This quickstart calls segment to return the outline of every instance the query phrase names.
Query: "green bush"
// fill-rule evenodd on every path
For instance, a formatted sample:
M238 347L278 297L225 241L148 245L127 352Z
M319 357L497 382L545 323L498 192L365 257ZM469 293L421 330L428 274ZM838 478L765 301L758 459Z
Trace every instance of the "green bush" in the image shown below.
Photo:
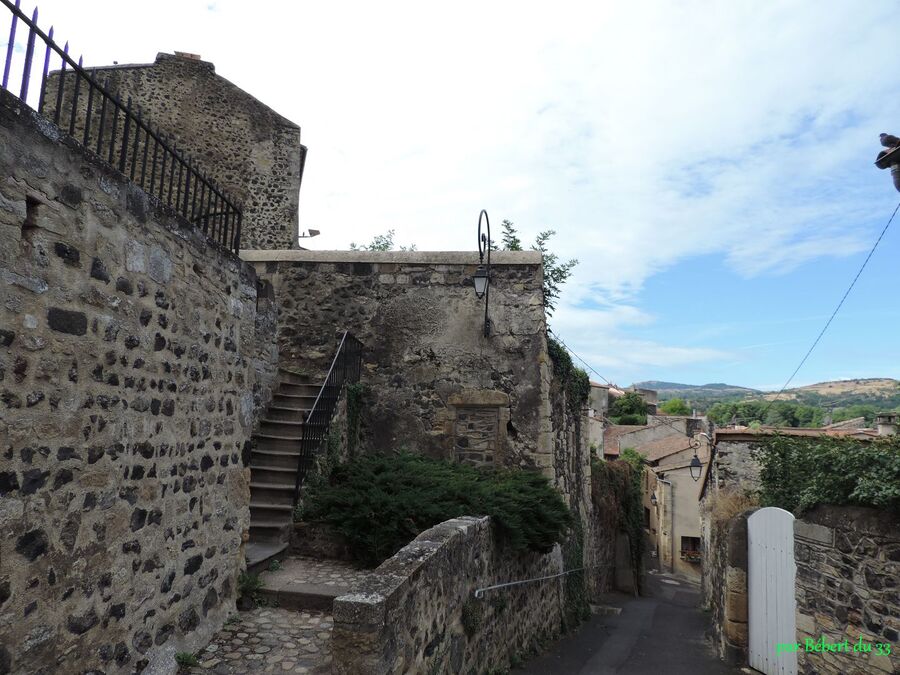
M426 529L451 518L467 515L491 515L501 542L515 550L530 550L546 553L563 540L572 518L561 497L544 477L534 471L481 469L466 465L431 459L408 453L364 456L333 468L327 479L311 486L304 500L303 518L308 521L328 524L345 537L354 559L367 566L377 566Z
M760 502L766 506L776 506L799 513L818 504L853 505L900 509L900 436L885 437L868 441L830 436L800 437L777 434L759 441L754 450L754 455L761 465L761 479Z

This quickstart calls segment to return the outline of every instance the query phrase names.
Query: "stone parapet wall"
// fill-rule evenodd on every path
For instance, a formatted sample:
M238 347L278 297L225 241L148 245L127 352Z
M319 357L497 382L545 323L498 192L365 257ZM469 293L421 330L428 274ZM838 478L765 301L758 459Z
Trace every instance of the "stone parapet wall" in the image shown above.
M480 600L474 597L475 590L496 584L558 574L562 569L562 555L559 548L545 555L507 551L495 541L489 517L466 517L449 520L420 534L416 539L383 564L361 586L334 601L333 660L334 673L360 675L391 673L444 673L499 672L508 668L512 659L525 654L539 642L559 635L564 613L565 594L563 577L489 591Z
M185 221L163 207L7 93L0 93L0 477L0 672L172 672L175 652L199 649L232 609L249 521L249 473L243 461L259 411L269 398L277 367L274 306L259 290L253 268L209 243Z
M883 510L855 507L818 506L795 522L794 538L795 542L797 619L798 662L801 673L816 674L900 673L900 536L900 515ZM803 647L807 638L817 642L823 635L828 643L848 642L850 651L807 652ZM860 641L871 646L871 651L852 651ZM890 654L879 654L877 644L890 645Z
M342 331L348 330L364 343L362 378L372 391L362 413L362 451L407 449L436 457L492 465L534 467L553 479L553 435L549 393L550 379L543 300L541 255L536 252L495 252L493 260L489 313L492 324L491 336L483 336L484 301L476 298L471 281L479 261L476 252L420 252L244 251L241 257L254 263L260 277L272 281L279 309L279 351L283 363L314 375L325 374Z

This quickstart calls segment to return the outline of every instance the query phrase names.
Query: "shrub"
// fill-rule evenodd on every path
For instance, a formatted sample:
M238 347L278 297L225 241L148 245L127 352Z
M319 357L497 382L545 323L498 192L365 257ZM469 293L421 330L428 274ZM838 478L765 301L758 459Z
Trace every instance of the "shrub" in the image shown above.
M195 654L188 652L178 652L175 656L176 663L180 666L186 668L199 666L199 659Z
M761 465L761 482L760 499L763 505L773 505L799 513L821 503L836 505L852 505L900 509L900 435L862 441L857 439L825 436L801 437L777 434L758 441L753 454Z
M749 509L760 506L757 496L735 489L724 489L710 492L703 504L703 510L708 515L712 527L717 529L722 527L739 514Z
M465 515L491 515L499 540L514 550L531 550L545 553L562 540L573 519L562 499L545 478L536 472L518 469L514 470L479 469L471 466L431 459L408 453L360 457L348 463L334 467L327 479L311 486L304 500L304 520L328 524L347 540L350 552L357 561L367 566L376 566L412 540L419 533L448 519Z

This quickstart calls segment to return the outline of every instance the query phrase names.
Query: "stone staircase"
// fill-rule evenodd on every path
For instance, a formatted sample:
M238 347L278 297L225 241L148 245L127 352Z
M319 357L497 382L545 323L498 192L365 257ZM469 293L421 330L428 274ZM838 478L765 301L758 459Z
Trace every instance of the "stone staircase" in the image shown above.
M279 369L279 384L254 436L254 447L251 456L250 538L245 548L248 571L257 572L264 569L269 560L285 551L289 543L292 520L293 501L304 421L312 408L321 386L308 376L286 369Z

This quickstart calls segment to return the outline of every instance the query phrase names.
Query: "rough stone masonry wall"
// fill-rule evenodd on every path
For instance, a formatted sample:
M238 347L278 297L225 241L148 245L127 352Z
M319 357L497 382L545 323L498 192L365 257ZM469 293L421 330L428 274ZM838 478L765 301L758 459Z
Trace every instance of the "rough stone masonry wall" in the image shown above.
M0 533L0 672L26 673L172 671L174 653L200 648L233 607L244 536L248 530L249 475L241 459L259 408L269 395L276 367L273 308L262 301L257 309L257 280L252 268L206 242L201 235L70 140L6 92L0 93Z
M552 575L561 571L562 555L558 548L545 556L534 553L517 554L503 549L495 542L489 518L466 517L449 520L420 534L416 539L383 564L359 587L334 601L333 672L348 675L371 675L389 673L480 673L505 671L515 657L521 657L536 645L559 634L563 618L564 590L561 578L489 591L480 599L474 598L474 590L509 581Z
M900 673L900 536L900 516L896 513L868 508L819 506L795 521L795 541L797 620L798 663L800 672L810 674ZM807 652L802 647L808 637L817 642L823 635L829 643L838 643L846 639L851 647L860 642L873 645L870 652ZM878 654L877 644L890 645L890 654Z
M188 153L204 174L212 178L243 206L242 249L297 249L299 193L307 149L300 142L300 128L216 73L213 63L160 52L154 64L117 66L89 69L100 83L105 83L125 101L131 96L134 107L183 151ZM46 114L51 115L55 109L59 74L54 72L49 79L45 99ZM69 75L61 108L64 115L70 111L74 82ZM82 129L87 103L86 91L82 88L78 129ZM95 135L99 125L100 106L94 103L91 126ZM112 106L108 107L105 129L112 129ZM144 152L142 143L136 156L140 162ZM126 173L130 172L131 158L126 157Z
M711 626L713 643L720 657L733 666L747 665L749 639L748 624L748 539L747 520L754 510L748 510L723 523L710 523L710 545L705 548L702 562L703 592L704 603L711 613Z
M476 299L471 280L478 263L477 253L294 251L241 253L274 288L279 309L279 350L282 363L317 376L325 375L343 330L349 330L364 343L362 382L370 386L361 421L361 451L407 449L432 456L476 463L539 468L553 479L553 432L550 419L549 376L540 253L534 252L494 252L489 310L493 334L483 337L484 303ZM493 433L484 426L488 419L497 421Z
M715 490L726 488L737 488L748 493L756 492L761 488L760 477L760 465L753 457L753 453L755 442L749 441L717 440L710 476L711 487Z
M584 573L568 578L570 592L584 594L584 601L595 599L610 588L614 565L616 532L605 528L601 519L596 516L592 493L591 452L588 431L589 419L585 408L575 410L569 404L566 392L558 378L552 377L548 385L550 391L553 444L554 483L578 521L563 546L566 569L584 567Z

